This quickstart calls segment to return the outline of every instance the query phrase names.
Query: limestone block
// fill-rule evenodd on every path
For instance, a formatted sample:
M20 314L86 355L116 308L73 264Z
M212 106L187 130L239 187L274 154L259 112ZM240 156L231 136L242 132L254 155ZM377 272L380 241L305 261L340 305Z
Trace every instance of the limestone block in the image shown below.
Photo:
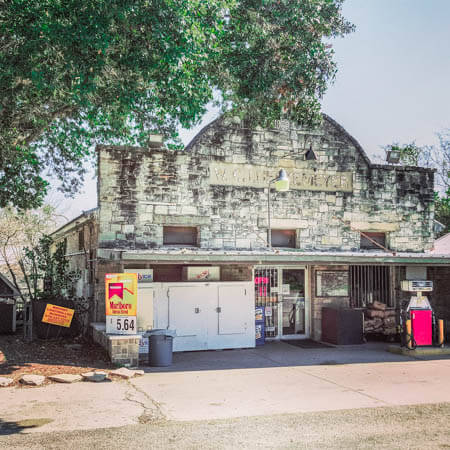
M104 232L99 234L99 241L114 241L116 238L116 233L114 232Z
M71 383L78 382L82 380L82 378L80 375L72 374L59 374L55 375L52 375L48 376L49 379L56 382L63 383Z
M42 385L45 380L45 376L29 374L25 375L22 375L20 379L19 380L20 382L27 385L38 386Z
M239 248L244 248L248 249L251 248L251 241L248 239L236 239L236 247Z
M7 387L11 385L14 381L14 379L5 377L0 377L0 387Z
M397 231L401 228L398 223L379 222L375 222L361 221L362 222L355 221L351 221L350 226L357 230L371 232L391 232Z
M181 210L181 214L184 215L196 215L198 214L197 207L193 206L182 206Z
M342 245L342 238L339 237L323 236L321 241L322 245L324 245L336 247Z
M284 218L271 218L271 229L299 229L308 228L309 225L307 220L300 219ZM258 220L258 228L267 228L268 224L267 217L259 217Z
M97 371L93 372L87 372L80 375L83 377L84 381L95 382L101 382L105 380L107 376L107 373L103 371Z
M127 379L131 378L135 376L135 371L133 370L131 370L125 367L124 367L117 369L110 372L110 375L122 377L121 378Z
M167 215L168 213L168 206L164 205L156 205L154 209L155 214L160 214Z
M285 168L295 168L296 164L296 161L291 159L287 159L285 158L279 160L279 166ZM279 146L278 148L280 148ZM289 150L289 147L288 148Z

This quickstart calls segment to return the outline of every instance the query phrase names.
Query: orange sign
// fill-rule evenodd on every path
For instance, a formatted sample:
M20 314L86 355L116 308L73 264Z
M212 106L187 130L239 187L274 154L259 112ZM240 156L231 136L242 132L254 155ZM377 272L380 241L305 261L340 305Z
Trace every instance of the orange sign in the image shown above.
M67 308L51 304L47 304L42 320L42 322L64 327L70 327L71 323L74 313L74 309Z
M137 315L137 273L120 273L118 274L106 274L105 279L105 287L106 315L135 316Z

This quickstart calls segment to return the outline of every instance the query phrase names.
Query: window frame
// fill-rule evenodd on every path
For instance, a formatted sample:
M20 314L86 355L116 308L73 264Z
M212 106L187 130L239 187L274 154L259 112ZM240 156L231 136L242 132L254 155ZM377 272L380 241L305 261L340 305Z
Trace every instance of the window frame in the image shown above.
M382 248L374 244L370 241L367 239L365 235L373 239L380 244L383 248L388 248L388 236L386 232L367 232L363 231L360 235L360 249L363 250L382 250ZM376 238L380 238L383 237L383 242L378 242L380 241ZM365 244L363 247L363 241L367 242L367 247Z
M163 225L163 246L188 247L199 247L199 227L195 226ZM180 239L180 241L175 241L177 240L170 239L171 242L167 242L168 239L167 232L171 232L175 235L178 234L174 231L178 229L181 230L185 230L186 234L184 235L187 236L187 231L190 230L192 231L192 241L188 242L183 242L183 239Z
M275 228L270 230L271 234L271 243L272 247L279 248L297 248L297 230L295 229L279 229ZM279 236L283 235L284 232L286 235L290 233L289 241L290 241L292 237L293 243L293 245L285 246L287 245L279 245L276 243L277 239L274 240L274 232L279 234L277 235Z

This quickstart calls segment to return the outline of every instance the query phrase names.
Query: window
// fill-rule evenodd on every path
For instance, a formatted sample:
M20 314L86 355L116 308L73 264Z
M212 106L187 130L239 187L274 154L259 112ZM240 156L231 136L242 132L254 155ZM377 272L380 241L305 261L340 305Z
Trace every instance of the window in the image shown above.
M197 227L168 226L163 226L163 245L169 245L192 246L198 246L198 232Z
M84 229L81 229L78 233L78 250L80 251L84 250Z
M386 266L350 266L349 276L350 282L350 305L355 308L364 307L376 300L377 301L385 304L390 307L394 306L394 297L391 292L391 268Z
M363 249L370 249L381 250L381 248L373 242L371 241L374 241L381 245L381 246L386 247L386 235L385 233L377 232L364 232L365 235L368 236L371 240L361 234L360 243L360 248Z
M271 230L272 247L296 248L296 230L280 230L274 229L276 230Z

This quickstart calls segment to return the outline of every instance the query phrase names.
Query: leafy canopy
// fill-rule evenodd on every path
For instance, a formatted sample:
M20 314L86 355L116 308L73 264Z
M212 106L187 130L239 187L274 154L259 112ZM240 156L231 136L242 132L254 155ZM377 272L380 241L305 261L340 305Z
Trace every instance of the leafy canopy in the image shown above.
M81 184L86 162L92 155L92 147L97 143L145 145L150 132L163 133L173 144L178 144L176 129L180 126L189 127L199 121L215 92L219 92L219 105L259 124L266 124L283 117L309 125L319 121L319 99L337 70L332 59L333 51L326 39L347 34L353 27L341 15L342 0L11 0L0 0L0 207L11 204L23 209L41 205L48 186L45 176L49 174L60 181L60 189L69 194L75 193Z

